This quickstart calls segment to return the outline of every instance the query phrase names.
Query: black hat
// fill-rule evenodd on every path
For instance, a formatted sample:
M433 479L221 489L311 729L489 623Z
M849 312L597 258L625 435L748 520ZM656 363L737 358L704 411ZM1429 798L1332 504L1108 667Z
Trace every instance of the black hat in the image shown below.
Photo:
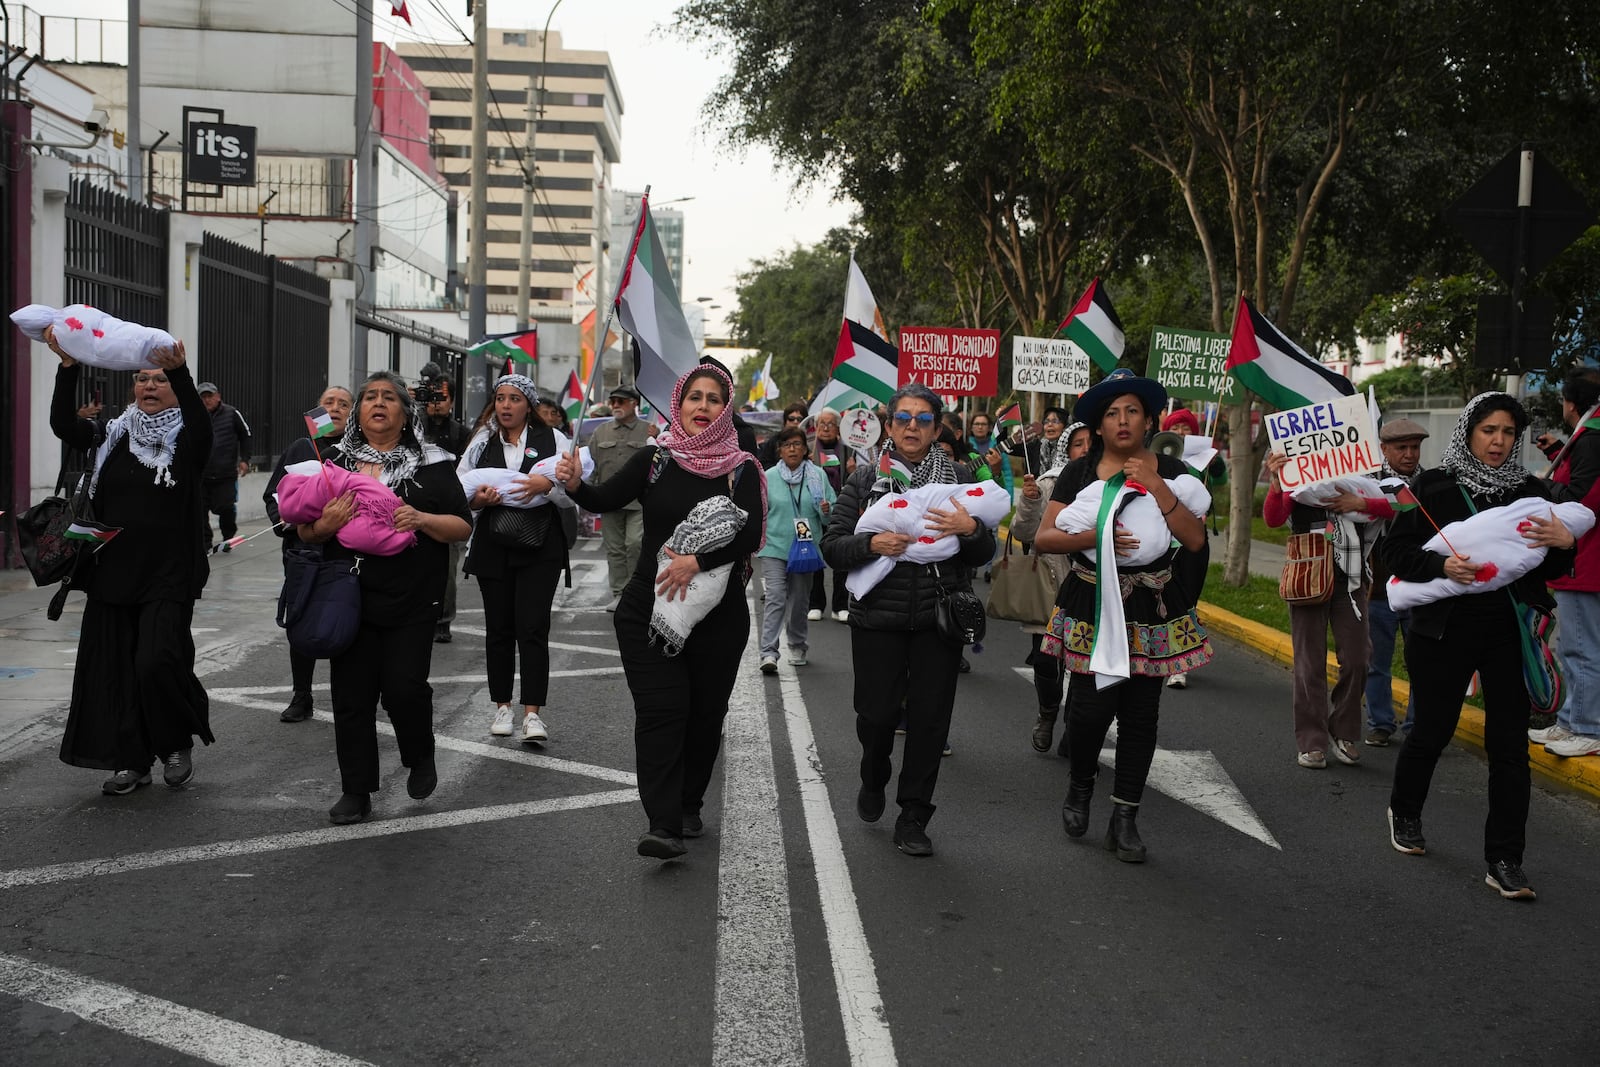
M640 399L640 394L634 389L630 387L620 385L611 389L608 395L608 399L615 399L619 398L631 400L637 403Z
M1086 425L1096 432L1107 408L1116 397L1129 394L1137 396L1149 416L1158 418L1168 399L1166 389L1154 379L1136 376L1125 367L1114 370L1098 383L1080 395L1073 409L1073 420Z

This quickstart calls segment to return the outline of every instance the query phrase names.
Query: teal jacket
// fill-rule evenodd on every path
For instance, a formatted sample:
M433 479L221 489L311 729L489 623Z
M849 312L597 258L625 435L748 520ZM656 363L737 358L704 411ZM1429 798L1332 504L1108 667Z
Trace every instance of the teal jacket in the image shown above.
M826 519L821 510L821 502L825 500L831 505L836 500L836 494L821 468L807 460L802 467L802 485L793 487L784 481L780 472L781 462L767 470L768 508L766 542L757 555L764 557L787 559L795 536L795 523L797 518L807 522L811 528L813 542L819 546Z

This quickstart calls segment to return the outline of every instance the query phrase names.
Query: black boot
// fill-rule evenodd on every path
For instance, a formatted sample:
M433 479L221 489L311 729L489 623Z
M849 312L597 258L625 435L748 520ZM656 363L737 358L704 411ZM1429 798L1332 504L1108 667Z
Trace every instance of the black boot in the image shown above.
M286 723L294 723L303 721L311 717L313 713L313 707L311 693L304 691L295 691L288 705L280 714L280 721Z
M1054 727L1058 714L1057 709L1040 707L1032 737L1032 745L1035 751L1042 753L1048 752L1052 744Z
M1081 783L1076 779L1069 779L1069 788L1061 810L1065 832L1071 837L1077 838L1084 836L1087 830L1091 802L1094 786L1093 778Z
M1104 843L1106 850L1115 852L1119 860L1130 863L1143 863L1146 857L1146 849L1137 831L1136 822L1138 806L1119 802L1113 798L1113 811Z

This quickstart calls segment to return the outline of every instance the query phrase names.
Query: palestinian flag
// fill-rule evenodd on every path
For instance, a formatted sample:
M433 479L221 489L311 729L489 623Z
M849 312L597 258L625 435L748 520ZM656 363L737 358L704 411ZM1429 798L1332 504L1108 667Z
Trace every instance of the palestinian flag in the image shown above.
M337 431L332 415L322 407L318 406L305 413L304 417L310 438L317 439L332 435Z
M537 352L538 346L536 329L525 332L515 332L491 336L469 348L468 354L474 356L483 356L500 360L508 359L516 363L533 364L537 362Z
M79 520L70 524L64 532L63 536L68 539L95 543L98 546L109 542L120 532L120 528L111 528L86 520Z
M1013 403L1010 407L1002 411L995 417L996 437L1003 437L1009 427L1021 426L1023 422L1020 403Z
M1402 482L1386 482L1382 484L1385 495L1394 511L1399 512L1408 511L1419 507L1420 503L1414 495L1410 487Z
M1355 386L1349 379L1320 364L1287 338L1269 321L1251 306L1247 298L1241 295L1226 367L1242 384L1281 411L1355 394Z
M412 25L412 21L407 8L407 0L391 0L392 15L405 21L408 26Z
M1125 335L1121 322L1097 276L1056 332L1062 333L1086 352L1094 363L1107 373L1115 369L1125 347Z
M898 352L896 347L861 324L847 319L842 322L831 373L831 377L843 387L877 402L887 404L897 389L899 381Z
M893 452L886 447L881 454L878 466L878 475L902 486L909 486L911 481L911 472L904 462L898 459Z
M841 460L838 452L827 452L819 450L818 454L817 465L824 469L829 469L836 468L841 466Z
M561 403L570 421L576 424L582 419L584 412L585 391L582 383L575 372L569 372L569 377Z
M669 406L676 379L699 363L699 354L681 307L679 292L670 272L668 256L653 224L647 198L641 202L639 221L617 296L617 319L636 342L634 383L639 392L661 410Z

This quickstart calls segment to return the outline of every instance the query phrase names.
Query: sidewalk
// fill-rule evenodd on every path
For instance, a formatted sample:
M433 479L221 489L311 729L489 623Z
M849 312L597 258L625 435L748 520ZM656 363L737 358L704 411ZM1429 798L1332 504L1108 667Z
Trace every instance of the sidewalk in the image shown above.
M1292 666L1293 656L1289 635L1244 618L1202 601L1198 608L1209 631L1249 645L1285 666ZM1553 782L1600 799L1600 757L1561 758L1545 752L1542 746L1529 743L1531 769ZM1286 554L1281 546L1253 540L1249 564L1251 574L1277 579ZM1484 749L1484 711L1464 703L1455 739L1481 753ZM1396 709L1404 708L1409 701L1409 683L1399 680L1393 680L1393 698ZM1211 536L1212 563L1223 563L1226 559L1226 538L1224 534ZM1337 660L1331 651L1326 659L1330 685L1337 677Z

